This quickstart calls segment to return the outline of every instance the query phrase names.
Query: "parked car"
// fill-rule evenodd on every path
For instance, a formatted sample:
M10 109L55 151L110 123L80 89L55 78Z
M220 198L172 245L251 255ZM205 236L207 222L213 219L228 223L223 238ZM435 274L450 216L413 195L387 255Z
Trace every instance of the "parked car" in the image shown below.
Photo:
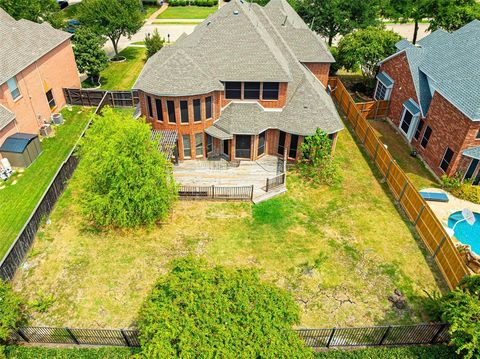
M57 0L57 2L61 9L63 9L69 6L69 4L68 0Z
M73 19L67 22L66 28L65 30L70 33L74 34L77 30L80 25L81 25L80 21Z

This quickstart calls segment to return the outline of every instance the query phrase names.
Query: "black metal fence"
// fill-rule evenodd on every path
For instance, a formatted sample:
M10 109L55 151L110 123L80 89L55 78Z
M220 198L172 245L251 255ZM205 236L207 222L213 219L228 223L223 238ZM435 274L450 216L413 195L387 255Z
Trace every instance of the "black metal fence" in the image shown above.
M179 190L179 195L180 199L191 200L228 200L251 201L253 197L254 186L226 187L211 185L213 186L181 186Z
M399 326L385 326L353 328L307 329L296 330L301 339L305 341L306 346L315 348L374 346L392 346L425 345L445 343L449 342L448 324L426 324ZM20 329L13 335L13 339L19 342L54 344L94 345L140 347L138 330L116 329L87 329L40 327L25 327Z
M79 89L65 88L63 89L66 100L69 105L74 105L94 107L99 105L102 101L105 101L104 97L107 95L105 105L109 105L111 107L135 107L139 102L138 91L111 91L91 89Z

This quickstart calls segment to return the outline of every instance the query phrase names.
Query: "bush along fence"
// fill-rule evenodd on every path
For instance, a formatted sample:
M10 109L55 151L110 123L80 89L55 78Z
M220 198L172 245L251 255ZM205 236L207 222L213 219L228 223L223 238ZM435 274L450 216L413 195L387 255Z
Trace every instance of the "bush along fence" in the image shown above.
M456 287L463 277L470 274L468 269L453 242L438 219L406 175L380 140L359 107L355 103L343 84L338 78L329 78L329 84L332 90L331 95L335 99L342 109L367 153L373 161L383 177L395 199L404 211L422 239L430 254L434 258L446 281L451 289Z
M254 186L225 187L212 185L213 186L181 186L179 190L179 198L186 200L226 200L249 201L253 200Z
M71 151L56 173L43 195L24 226L0 263L0 277L4 280L11 280L14 276L16 271L23 261L35 238L37 231L41 224L43 219L47 218L59 198L63 192L67 185L67 181L71 178L78 164L79 160L75 155L75 151L78 144L78 140L77 143ZM110 98L108 92L104 92L99 101L97 101L97 107L94 114L101 114L101 110L109 103ZM91 119L82 132L79 139L83 137L91 123Z
M350 347L365 346L395 346L440 344L449 342L448 324L427 324L396 326L385 326L350 328L310 329L302 329L296 330L301 339L305 341L306 346L314 348ZM83 329L55 327L23 327L13 334L13 340L18 342L50 344L92 345L140 347L139 333L137 330L117 329Z

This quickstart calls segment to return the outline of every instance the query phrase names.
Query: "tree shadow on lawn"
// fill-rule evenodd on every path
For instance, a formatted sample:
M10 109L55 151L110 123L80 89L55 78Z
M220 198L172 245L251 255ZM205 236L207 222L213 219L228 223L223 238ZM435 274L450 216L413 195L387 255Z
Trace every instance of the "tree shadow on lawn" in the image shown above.
M432 273L437 285L441 290L442 293L448 292L449 288L441 273L436 262L430 255L423 241L420 237L413 224L411 223L406 214L395 199L382 175L379 170L373 162L362 143L361 143L348 120L345 116L343 111L337 106L337 109L343 120L345 127L349 132L369 167L373 175L378 181L383 191L390 200L395 204L395 208L397 212L410 231L417 245L424 257ZM398 272L399 268L390 268L388 272L396 276L401 274Z

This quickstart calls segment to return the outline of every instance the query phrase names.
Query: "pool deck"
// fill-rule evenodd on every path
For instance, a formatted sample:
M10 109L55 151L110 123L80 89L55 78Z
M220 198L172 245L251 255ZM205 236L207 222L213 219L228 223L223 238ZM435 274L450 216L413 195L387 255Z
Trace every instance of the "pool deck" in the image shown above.
M445 191L437 188L429 188L425 189L422 189L422 191L441 193L445 193L449 198L449 202L442 202L426 201L435 214L439 219L444 226L448 226L448 219L451 214L458 211L462 211L463 209L467 208L475 212L480 213L480 205L464 200L460 199Z

